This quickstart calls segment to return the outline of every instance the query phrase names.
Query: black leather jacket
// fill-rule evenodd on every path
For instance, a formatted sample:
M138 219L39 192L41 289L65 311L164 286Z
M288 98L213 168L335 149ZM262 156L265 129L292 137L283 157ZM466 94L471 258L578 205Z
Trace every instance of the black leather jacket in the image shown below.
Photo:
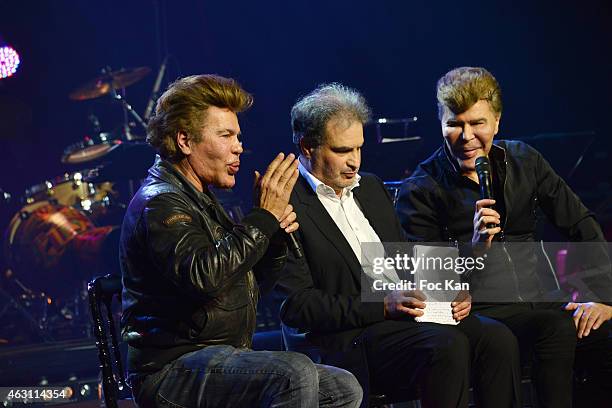
M604 242L603 234L593 215L537 151L523 142L515 141L496 141L489 154L494 176L494 196L497 202L496 207L502 218L503 241L514 243L510 245L501 244L495 247L506 252L508 262L497 263L495 268L487 268L488 276L478 276L474 273L471 280L482 287L488 285L504 288L503 298L508 299L514 297L515 301L540 299L544 292L536 273L534 245L528 243L536 240L536 209L540 208L551 222L571 241L582 242ZM422 162L411 176L404 181L396 209L410 241L470 243L473 232L474 203L480 199L479 185L458 172L444 146L436 150L431 157ZM609 274L595 282L592 289L602 299L612 299ZM596 244L604 250L601 256L606 257L605 245Z
M172 360L187 352L209 345L226 344L236 347L250 347L255 326L258 282L270 288L285 264L287 248L279 234L279 223L271 213L262 209L254 209L238 225L230 219L212 193L200 193L169 163L158 157L147 178L130 203L123 222L120 246L120 260L124 284L122 326L124 339L128 340L128 370L135 373L156 371Z

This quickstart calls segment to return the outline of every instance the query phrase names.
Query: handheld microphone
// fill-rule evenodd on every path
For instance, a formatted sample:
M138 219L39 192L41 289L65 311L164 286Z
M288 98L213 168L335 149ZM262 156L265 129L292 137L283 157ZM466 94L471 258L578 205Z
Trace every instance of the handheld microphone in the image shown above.
M486 156L481 156L475 159L475 166L476 172L478 176L480 189L480 193L481 199L494 199L493 195L492 180L491 169L489 161ZM496 224L488 223L485 228L492 228L496 227Z
M293 232L287 234L287 239L286 237L288 247L290 248L296 258L299 259L304 257L303 251L299 244L298 240Z
M493 199L492 184L491 170L489 161L486 156L481 156L475 159L475 168L479 179L481 198L484 199Z

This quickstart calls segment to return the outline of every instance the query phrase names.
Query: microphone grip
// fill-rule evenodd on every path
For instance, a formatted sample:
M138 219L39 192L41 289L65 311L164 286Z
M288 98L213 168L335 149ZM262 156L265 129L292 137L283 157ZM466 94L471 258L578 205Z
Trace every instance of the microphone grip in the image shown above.
M287 234L287 244L290 249L293 253L296 258L299 259L303 258L304 254L294 233L293 232Z
M479 180L480 193L481 199L494 199L493 192L491 170L490 164L486 156L481 156L476 159L475 164L476 170ZM497 225L493 223L487 223L486 228L488 229L497 227Z
M480 180L481 198L484 199L492 199L494 198L492 193L491 178L489 177L481 177ZM486 223L486 228L495 228L497 225L493 223L488 223L487 225Z

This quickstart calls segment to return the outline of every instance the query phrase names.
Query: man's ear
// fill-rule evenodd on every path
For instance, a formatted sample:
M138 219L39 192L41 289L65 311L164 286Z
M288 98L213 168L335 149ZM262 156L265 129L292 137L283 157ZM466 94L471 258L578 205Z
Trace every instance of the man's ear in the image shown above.
M300 151L303 156L308 160L311 160L312 156L312 147L311 147L307 145L309 144L305 143L304 138L301 138L299 142Z
M176 136L176 142L178 147L185 156L190 155L192 152L191 148L191 144L189 136L184 132L183 131L179 131Z

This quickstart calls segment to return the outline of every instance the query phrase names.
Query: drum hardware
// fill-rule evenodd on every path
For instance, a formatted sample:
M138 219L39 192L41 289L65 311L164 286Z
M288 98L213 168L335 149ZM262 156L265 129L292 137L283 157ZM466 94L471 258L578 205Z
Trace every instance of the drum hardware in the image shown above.
M146 123L127 101L125 97L125 88L141 80L151 72L150 67L125 68L114 71L108 66L101 70L101 75L78 87L69 94L70 99L81 101L108 95L115 101L121 104L124 116L122 126L123 130L121 138L113 139L110 133L100 132L100 122L95 114L90 114L88 118L92 123L95 136L86 138L82 141L70 146L66 149L62 158L62 163L77 164L92 161L106 156L121 145L122 141L134 141L141 138L131 133L131 124L129 120L129 115L146 131ZM159 88L165 69L165 60L155 81L154 91ZM150 114L150 109L148 105L144 115Z
M15 296L0 286L0 300L3 304L0 313L0 320L7 316L12 312L16 313L18 317L11 320L20 322L26 322L28 326L29 334L44 341L53 341L52 337L46 329L47 311L47 307L50 299L43 293L35 293L24 285L16 278L11 278L12 274L12 269L6 269L3 275L12 285L15 289L11 292L21 292ZM10 343L9 338L2 338L6 343Z
M170 57L166 56L161 63L160 68L156 77L150 97L148 101L143 115L145 120L148 121L153 111L155 103L159 96L159 92L161 85L162 81L164 77L169 58Z
M145 178L148 170L155 161L155 150L147 142L134 140L122 143L108 155L104 157L104 161L99 165L91 169L87 174L87 179L94 184L105 182L110 182L114 185L119 182L123 182L131 180L139 180Z
M113 90L123 89L139 81L149 74L151 70L149 67L125 68L113 72L109 67L104 68L101 75L78 87L69 94L69 98L76 101L80 101L97 98L110 93Z
M89 119L93 126L93 134L65 148L60 162L67 164L96 163L86 169L74 170L27 188L23 197L9 205L10 195L0 189L0 207L8 223L0 226L4 232L2 268L5 272L0 283L0 318L8 323L29 338L35 337L47 341L63 337L68 331L81 330L80 336L89 334L84 325L89 324L86 296L86 282L97 273L118 272L118 252L119 228L126 205L119 202L115 186L134 183L145 176L155 157L153 149L131 133L132 119L145 129L146 124L125 98L125 88L143 79L151 70L147 67L124 69L114 71L107 67L102 74L74 90L68 96L74 100L87 100L108 95L121 105L124 115L121 133L102 132L98 118L90 112ZM0 336L13 339L17 336L9 331L9 337L5 334ZM20 322L29 321L27 328Z
M113 88L110 92L113 99L121 103L123 108L124 116L124 133L128 141L137 139L137 137L131 134L131 128L130 124L128 120L128 112L146 132L147 126L145 122L126 100L124 96L119 93Z
M106 155L119 146L122 140L113 139L114 135L109 132L100 132L93 136L85 136L82 141L70 145L65 149L60 162L67 164L78 164L95 160L100 158Z
M116 70L103 69L102 75L75 89L69 96L74 100L84 100L109 95L112 100L121 104L124 115L121 134L102 132L98 118L92 114L88 115L93 127L93 134L65 148L61 161L66 164L97 163L89 168L71 171L27 188L18 208L8 206L10 195L0 189L0 207L10 221L4 232L3 252L5 259L2 266L6 272L1 283L4 292L0 298L7 302L0 302L0 318L6 319L7 312L12 316L11 325L28 330L27 338L35 337L49 340L58 333L81 328L83 324L88 322L85 284L96 273L117 272L119 229L125 206L117 201L118 193L114 188L116 184L132 183L144 177L155 156L153 149L131 134L128 118L133 118L143 129L146 124L125 98L125 88L139 81L151 71L148 67ZM31 330L17 322L24 320L30 322Z
M0 190L0 205L8 205L11 201L11 194L1 189Z
M114 202L114 197L118 194L114 191L112 182L102 182L96 183L89 180L92 170L83 170L66 174L33 186L26 190L23 202L26 206L39 202L48 202L51 204L56 204L73 207L83 211L89 215L95 215L95 212L111 206ZM21 217L27 217L28 213L21 211Z
M7 265L2 276L2 291L0 298L0 318L8 333L0 336L18 343L27 337L31 341L51 341L55 338L81 337L88 334L88 320L85 284L95 274L117 272L119 228L111 225L99 227L81 210L49 201L39 201L26 205L13 216L5 233L4 250ZM18 335L11 332L13 325L21 331ZM28 321L27 327L19 322Z
M61 159L62 163L69 164L77 164L94 161L104 157L120 145L122 141L122 136L120 132L101 132L100 123L96 115L90 113L88 118L92 124L93 136L86 135L81 141L71 144L65 149Z
M146 124L140 116L125 99L125 88L139 81L149 74L151 70L149 67L127 68L114 71L108 66L101 70L102 75L90 81L76 89L69 94L69 98L75 100L79 101L96 98L105 95L109 94L113 100L119 102L122 106L124 117L124 121L123 128L126 140L133 140L138 138L131 134L131 128L128 118L130 114L142 128L146 130Z

